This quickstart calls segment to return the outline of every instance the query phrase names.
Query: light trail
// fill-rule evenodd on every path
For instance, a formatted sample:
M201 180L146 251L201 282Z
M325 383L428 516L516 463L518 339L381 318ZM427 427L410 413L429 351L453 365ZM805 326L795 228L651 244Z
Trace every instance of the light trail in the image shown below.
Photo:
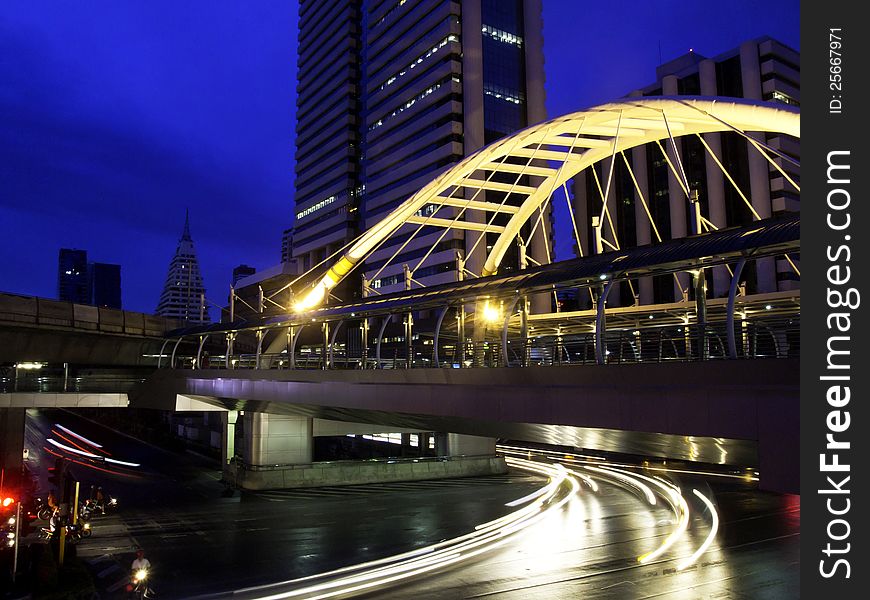
M707 537L700 547L689 557L677 564L677 569L682 570L694 564L706 551L712 543L718 531L719 523L719 518L718 513L713 503L704 495L696 489L693 489L693 493L706 505L710 512L712 518L710 531Z
M68 434L96 448L102 448L102 445L92 441L85 437L59 424L55 424L56 427L62 430Z
M689 525L689 505L676 485L659 476L651 477L625 470L603 459L593 462L576 460L575 456L562 453L524 449L513 447L506 453L540 457L548 463L515 456L505 456L505 462L512 467L547 477L548 483L534 492L505 504L510 507L522 507L499 518L477 525L472 532L422 548L392 556L305 577L232 591L232 596L263 600L281 600L291 598L318 600L370 592L401 581L457 565L503 546L563 509L569 502L577 500L582 487L581 481L596 492L599 486L590 474L616 485L624 484L640 491L649 505L657 506L656 498L661 497L675 515L678 523L658 548L639 557L638 562L647 563L663 555L684 535ZM711 545L718 530L718 517L711 501L696 490L692 490L711 510L713 525L704 542L693 554L680 562L677 569L683 569L697 560ZM561 461L570 463L569 469Z
M140 463L135 463L117 460L77 449L60 443L53 439L49 438L45 441L55 446L69 452L90 458L94 458L104 462L116 464L124 466L135 467L139 467Z
M235 591L233 595L253 593L258 600L277 600L287 598L305 597L309 600L324 599L366 591L468 560L502 546L549 516L558 513L580 490L580 482L560 465L551 465L509 457L510 466L550 477L551 481L532 497L525 496L526 506L503 517L478 526L474 532L408 553L299 579ZM287 590L276 590L281 587L292 586L338 575L336 579ZM274 590L271 594L265 590Z

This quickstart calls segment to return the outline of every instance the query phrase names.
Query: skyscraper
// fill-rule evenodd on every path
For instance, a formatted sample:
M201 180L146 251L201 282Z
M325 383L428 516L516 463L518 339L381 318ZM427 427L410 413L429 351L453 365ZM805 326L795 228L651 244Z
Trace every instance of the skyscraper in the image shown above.
M102 263L89 263L88 267L90 295L90 303L96 306L119 309L122 307L121 292L121 265Z
M256 268L243 264L234 268L232 272L232 285L235 286L238 281L244 278L256 273Z
M155 314L161 316L183 320L190 324L201 324L210 322L210 318L207 308L203 309L205 292L192 238L190 234L188 213L186 217L183 232L173 257L170 263L166 280Z
M799 192L740 133L724 132L676 138L690 188L697 191L703 214L718 228L746 224L754 220L801 209ZM692 51L658 67L654 83L633 92L630 96L693 95L734 97L796 105L800 103L800 54L768 36L744 43L710 59ZM657 144L648 144L625 152L626 161L616 160L608 202L619 244L628 247L656 242L657 234L664 239L684 237L689 233L686 195ZM796 289L799 285L799 276L786 259L769 257L748 264L744 274L748 293L763 293ZM590 219L602 210L601 193L589 169L575 177L574 209L585 254L589 252ZM640 304L680 301L687 282L677 285L673 277L641 278L635 293ZM751 134L758 140L794 159L800 158L800 140L779 134ZM712 268L708 283L709 294L713 297L726 296L731 278L725 267ZM798 167L777 156L774 160L794 181L799 181ZM602 186L608 175L609 161L603 161L594 167ZM653 230L637 191L638 186L647 202L657 230ZM732 182L724 175L716 160L726 166ZM630 294L622 294L621 304L631 303ZM612 242L612 234L606 226L603 235ZM626 166L630 164L636 178L636 184ZM716 154L717 160L711 156L707 146Z
M304 0L300 2L295 218L292 254L310 269L380 219L424 185L469 154L503 136L545 118L544 107L541 0L424 0L419 2L366 0ZM414 278L429 285L455 279L455 251L469 249L481 233L456 230L438 241L439 232L424 231L397 254L401 235L371 255L363 268L373 288L389 292L404 287L402 263L417 261L434 245L434 250L417 271ZM543 261L548 237L544 227L531 243L531 252ZM473 270L484 249L481 243L468 265ZM503 193L486 191L487 200L499 203ZM481 221L491 216L487 213L474 216ZM387 259L397 253L395 259L382 269ZM442 213L438 217L449 218L457 213Z
M87 305L90 301L90 292L88 282L88 273L87 252L83 250L62 248L59 252L58 265L58 300Z

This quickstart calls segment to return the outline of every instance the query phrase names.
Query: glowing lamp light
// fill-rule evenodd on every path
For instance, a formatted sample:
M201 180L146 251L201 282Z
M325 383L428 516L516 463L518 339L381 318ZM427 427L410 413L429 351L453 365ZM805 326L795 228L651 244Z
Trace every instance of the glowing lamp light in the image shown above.
M7 497L3 499L2 504L4 508L9 506L15 502L15 501L12 497Z
M498 307L490 305L491 304L487 301L484 306L482 315L485 322L493 323L499 321L501 316Z
M301 301L294 303L294 312L304 312L316 307L322 302L326 294L327 288L323 281L320 281Z
M44 365L44 363L36 362L20 362L15 365L15 368L19 369L28 370L34 370L41 369Z

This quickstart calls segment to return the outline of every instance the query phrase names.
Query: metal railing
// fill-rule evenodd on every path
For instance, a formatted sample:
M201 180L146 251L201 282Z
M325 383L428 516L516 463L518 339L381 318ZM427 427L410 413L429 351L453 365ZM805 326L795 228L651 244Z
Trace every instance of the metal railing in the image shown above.
M226 363L233 369L287 370L321 370L500 367L687 362L703 360L796 358L800 356L800 317L758 317L739 320L734 325L734 356L729 351L728 323L724 321L709 323L702 327L696 324L660 324L606 330L602 338L603 360L599 360L596 351L596 334L544 335L525 338L508 337L505 349L501 340L466 341L464 357L455 340L442 340L436 364L434 347L431 340L415 340L410 347L411 357L404 343L382 349L380 359L374 357L374 348L369 348L364 359L359 348L353 355L342 345L336 344L325 352L323 346L308 347L291 357L287 353L237 354L226 356L214 356L199 368L223 368ZM176 356L174 368L191 369L195 367L196 356Z

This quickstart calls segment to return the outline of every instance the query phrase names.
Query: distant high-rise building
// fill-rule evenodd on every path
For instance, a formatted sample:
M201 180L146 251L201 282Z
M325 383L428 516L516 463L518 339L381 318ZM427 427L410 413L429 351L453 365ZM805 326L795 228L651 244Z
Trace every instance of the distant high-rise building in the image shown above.
M281 258L281 263L289 262L293 256L292 252L293 240L293 229L292 227L285 230L282 235Z
M210 322L210 318L207 308L203 308L205 291L189 227L189 212L186 216L183 232L173 257L170 263L166 280L155 314L161 316L183 320L191 324L202 324Z
M800 210L800 193L738 132L722 132L676 138L682 162L691 190L697 191L703 214L718 228L747 224L757 216L764 218ZM800 56L798 52L769 37L751 40L710 59L692 51L657 67L655 83L634 91L631 96L667 96L690 95L733 97L798 106L800 102ZM686 196L657 144L647 144L625 152L626 159L615 162L608 203L619 243L624 247L656 243L658 234L663 240L684 237L690 232ZM785 258L766 257L753 262L744 271L748 293L763 293L796 289L799 285L799 276ZM601 194L593 176L586 170L574 178L574 210L585 254L589 253L591 218L602 210ZM688 279L677 284L671 275L653 278L641 278L635 292L641 304L681 301ZM800 141L779 133L755 133L756 138L792 158L800 160ZM712 268L708 291L715 298L728 294L730 276L725 267ZM795 180L800 181L797 166L777 157L774 161ZM600 182L608 177L608 160L594 165ZM734 181L728 181L704 144L713 150ZM653 230L637 191L639 187L658 230ZM633 302L630 293L622 293L622 304ZM613 241L610 227L603 231L608 241ZM631 164L636 183L624 162ZM747 206L740 194L750 199L752 207Z
M96 306L121 309L122 305L121 294L121 265L102 263L89 263L88 268L89 277L90 299L89 303Z
M501 137L545 119L541 0L426 0L411 2L364 0L300 0L299 9L295 217L291 251L303 271L312 268L383 217L435 177L470 154ZM362 270L380 292L403 289L402 263L423 257L422 247L436 246L414 278L429 285L455 279L456 250L468 250L481 234L456 229L439 241L439 231L422 233L372 280L402 240L392 240L370 256ZM550 234L548 221L529 242L530 254L544 262ZM479 271L489 236L468 259L468 268ZM486 191L486 200L499 203L505 193ZM515 268L507 259L502 270ZM476 218L489 219L490 212Z
M58 299L64 301L85 304L90 303L90 292L88 282L88 271L87 252L83 250L62 248L59 252L58 265Z
M232 274L232 285L235 286L238 282L240 280L256 273L256 268L243 264L234 268Z
M87 251L74 249L61 249L59 254L58 271L58 298L63 301L121 309L121 284L120 265L101 263L87 262Z

